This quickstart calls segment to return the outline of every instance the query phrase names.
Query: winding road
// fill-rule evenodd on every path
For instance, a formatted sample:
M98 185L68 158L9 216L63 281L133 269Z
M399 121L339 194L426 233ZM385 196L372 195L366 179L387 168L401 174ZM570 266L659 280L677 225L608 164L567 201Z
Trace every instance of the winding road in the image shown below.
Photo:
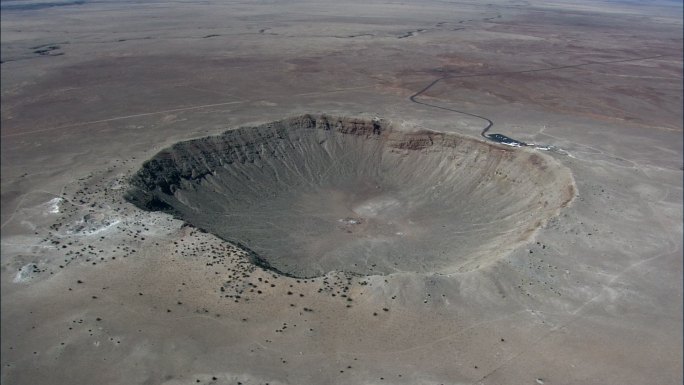
M555 148L552 146L530 144L511 138L505 135L496 133L490 134L487 132L493 127L494 123L491 119L484 116L452 108L445 107L417 100L418 97L422 95L443 80L450 79L497 76L561 70L594 65L622 63L660 58L668 55L651 56L605 61L598 61L569 65L514 71L490 72L472 74L454 75L448 74L434 80L426 86L409 97L410 101L414 103L461 114L483 120L487 124L481 132L481 136L489 140L499 143L516 147L533 147L538 149L549 150Z

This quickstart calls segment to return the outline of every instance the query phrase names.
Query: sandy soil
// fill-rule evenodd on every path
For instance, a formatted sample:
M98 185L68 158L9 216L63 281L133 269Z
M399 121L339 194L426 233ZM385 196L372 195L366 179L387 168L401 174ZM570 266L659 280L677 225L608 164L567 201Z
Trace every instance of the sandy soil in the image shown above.
M681 384L682 379L682 7L674 1L639 2L591 1L398 2L161 2L137 4L111 1L47 3L12 1L2 2L1 212L1 381L8 384ZM573 201L520 246L474 270L444 274L426 269L363 277L336 271L311 279L285 277L252 265L245 251L163 213L142 211L124 199L130 177L150 158L173 143L308 113L384 119L401 131L429 130L452 133L482 141L483 116L495 123L491 131L553 150L512 149L547 156L571 171L577 190ZM418 98L429 105L412 103L409 97L439 78L445 77ZM462 229L469 241L489 239L475 229Z

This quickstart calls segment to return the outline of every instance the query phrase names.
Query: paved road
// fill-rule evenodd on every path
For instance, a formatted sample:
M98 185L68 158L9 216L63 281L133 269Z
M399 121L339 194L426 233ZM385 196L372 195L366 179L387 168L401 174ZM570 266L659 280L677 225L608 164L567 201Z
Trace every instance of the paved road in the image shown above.
M660 58L668 55L658 55L653 56L613 60L609 61L591 62L569 65L540 68L516 71L489 72L472 74L454 75L448 74L436 79L420 90L408 98L414 103L453 112L480 119L487 123L481 132L481 136L487 139L495 142L517 147L530 146L530 144L520 141L498 133L488 134L488 132L494 124L492 120L486 117L457 109L440 106L420 101L416 98L429 90L444 79L468 78L477 77L486 77L519 74L569 69L593 65L621 63ZM548 149L550 146L533 145L536 147Z

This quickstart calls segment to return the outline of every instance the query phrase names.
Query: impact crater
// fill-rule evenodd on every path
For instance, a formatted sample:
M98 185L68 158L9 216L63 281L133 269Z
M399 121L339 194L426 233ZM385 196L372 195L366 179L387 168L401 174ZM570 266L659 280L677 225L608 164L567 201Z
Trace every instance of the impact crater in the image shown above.
M363 275L401 272L442 273L469 271L495 261L530 239L536 230L571 202L576 192L570 171L549 156L531 151L507 147L457 135L429 131L409 132L393 129L387 121L343 117L305 115L257 126L234 129L220 135L181 142L163 150L147 161L131 179L127 199L142 209L168 212L192 225L250 250L254 263L286 275L303 278L323 275L331 271L344 271Z

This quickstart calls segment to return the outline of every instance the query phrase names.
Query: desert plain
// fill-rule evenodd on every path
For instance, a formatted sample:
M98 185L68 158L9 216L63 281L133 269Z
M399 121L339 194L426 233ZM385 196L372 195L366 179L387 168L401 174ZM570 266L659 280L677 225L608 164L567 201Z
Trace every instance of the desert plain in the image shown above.
M682 143L682 3L677 1L435 1L64 1L2 0L1 25L1 382L12 384L682 384Z

